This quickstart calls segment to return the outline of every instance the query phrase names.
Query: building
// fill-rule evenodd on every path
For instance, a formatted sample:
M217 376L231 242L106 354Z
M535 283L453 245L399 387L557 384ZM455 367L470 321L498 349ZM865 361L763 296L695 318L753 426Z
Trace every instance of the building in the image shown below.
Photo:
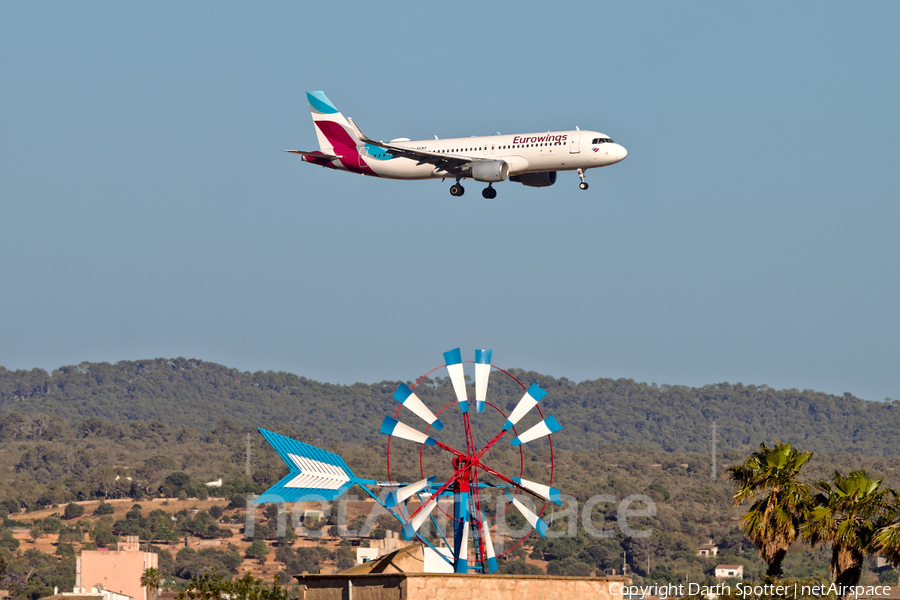
M443 573L453 573L453 567L442 556L450 558L451 552L449 548L441 547L436 550L419 543L412 544L401 548L395 532L393 537L382 541L388 542L392 539L394 543L387 544L391 549L374 547L366 548L357 548L357 565L341 573L357 574L392 572Z
M103 590L130 597L134 600L148 600L148 590L140 585L140 579L147 568L158 568L158 554L149 552L141 552L139 548L139 540L137 536L128 536L125 543L120 543L117 551L104 550L82 551L76 562L76 580L74 592L83 594L88 593L93 589Z
M743 565L734 565L720 564L715 567L715 573L714 575L716 579L723 579L734 578L743 579Z
M394 572L351 574L345 573L330 575L301 575L295 576L299 584L299 600L332 600L340 598L351 598L355 600L423 600L467 598L473 600L542 600L554 598L569 600L624 600L622 595L623 587L631 584L631 579L623 577L573 577L525 575L439 574L408 572Z
M696 556L704 556L706 557L717 556L718 552L718 546L714 544L712 540L710 539L707 544L699 546Z
M134 600L132 597L101 589L95 587L85 592L56 593L58 589L54 588L54 595L46 597L42 600Z
M375 538L370 539L368 548L359 547L356 551L356 564L361 564L375 559L395 551L408 544L407 542L400 540L398 532L387 530L385 538L381 539Z

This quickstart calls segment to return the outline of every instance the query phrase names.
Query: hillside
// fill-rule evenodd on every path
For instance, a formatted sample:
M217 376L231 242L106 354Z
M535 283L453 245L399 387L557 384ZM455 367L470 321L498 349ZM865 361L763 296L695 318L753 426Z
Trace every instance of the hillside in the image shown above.
M82 364L60 368L49 374L41 369L10 371L0 367L0 414L55 415L74 423L94 416L120 424L136 421L164 423L209 432L220 419L228 419L244 426L282 427L303 433L306 437L323 443L344 441L365 442L379 438L377 424L398 406L391 397L399 382L391 381L346 386L321 383L285 372L243 372L213 363L181 358ZM818 452L851 452L874 456L900 455L900 402L889 403L865 401L848 394L837 396L806 390L775 390L766 386L721 383L698 388L637 383L632 380L597 379L578 383L532 372L510 371L527 385L533 380L550 393L540 404L545 412L554 413L566 428L553 438L558 447L573 450L598 448L602 445L624 443L667 452L708 452L711 424L717 422L720 448L746 452L763 441L782 440ZM421 383L416 392L434 407L454 401L448 379L437 377ZM511 381L493 376L489 396L500 408L508 409L522 393ZM0 424L0 439L15 424Z
M335 540L322 549L312 540L282 541L270 527L256 527L256 541L265 540L270 552L265 561L246 556L252 540L242 538L242 498L265 489L288 471L254 428L261 425L339 453L360 476L388 480L385 458L387 438L377 432L383 415L398 408L391 396L399 382L344 386L324 384L286 373L245 373L207 362L160 359L62 368L51 375L39 370L0 373L0 555L18 574L36 570L35 586L71 586L72 557L77 551L137 533L167 550L165 574L180 579L211 565L230 565L229 573L249 568L262 575L335 569L351 549ZM893 488L900 488L900 454L896 440L898 406L816 393L727 384L697 388L650 386L623 379L577 382L514 370L521 381L535 381L550 393L540 404L546 414L554 413L566 428L553 436L554 484L570 497L550 526L575 534L558 540L530 540L503 568L577 574L620 568L624 552L634 575L654 581L710 579L715 560L742 563L748 576L759 577L765 568L736 525L742 510L731 506L732 485L723 469L743 460L747 451L778 438L817 452L803 475L809 483L834 471L864 468ZM597 538L586 533L583 509L599 494L610 494L617 502L599 504L588 512L595 527L610 528L617 522L617 503L634 494L645 494L655 502L655 515L638 523L655 531L650 538ZM524 461L513 446L500 443L490 451L491 466L508 473L523 468L533 480L550 482L550 446L542 441L529 445ZM797 547L784 565L792 577L827 576L827 550ZM75 525L58 517L70 502L88 503L99 498L116 502L119 514ZM448 380L437 378L421 382L416 391L433 409L456 402ZM400 443L392 449L392 478L416 478L419 452ZM495 377L488 397L506 411L521 395L513 381ZM713 420L719 427L717 478L711 480L708 436ZM183 510L195 496L204 506L230 506L223 518ZM444 413L443 442L459 434L458 409ZM718 559L696 557L696 549L712 538L722 550ZM498 415L489 410L472 422L495 428ZM426 452L427 468L440 476L443 466ZM248 433L251 453L251 475L244 474ZM869 565L865 581L886 576ZM203 483L223 478L222 487L205 487ZM199 546L218 540L220 550ZM191 548L179 546L187 534ZM143 512L128 509L140 502Z

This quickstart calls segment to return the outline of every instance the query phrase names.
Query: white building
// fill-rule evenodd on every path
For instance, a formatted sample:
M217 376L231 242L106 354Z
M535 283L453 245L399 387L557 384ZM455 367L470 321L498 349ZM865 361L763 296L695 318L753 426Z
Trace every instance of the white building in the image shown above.
M735 578L742 579L743 577L743 565L734 565L720 564L715 567L715 579L722 579Z

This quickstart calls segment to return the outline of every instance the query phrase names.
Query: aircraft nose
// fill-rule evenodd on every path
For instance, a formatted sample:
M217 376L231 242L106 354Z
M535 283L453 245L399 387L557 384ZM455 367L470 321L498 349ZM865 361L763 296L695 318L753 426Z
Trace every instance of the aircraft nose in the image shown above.
M613 155L617 162L623 160L627 155L627 151L624 147L619 144L615 144L615 152Z

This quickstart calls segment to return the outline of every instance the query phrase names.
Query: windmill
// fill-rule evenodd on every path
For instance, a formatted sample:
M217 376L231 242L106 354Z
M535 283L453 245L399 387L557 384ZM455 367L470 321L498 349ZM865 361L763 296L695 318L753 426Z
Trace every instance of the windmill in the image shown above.
M560 491L551 487L554 467L551 435L562 429L554 415L545 417L539 404L547 393L533 382L528 388L510 373L491 364L492 350L475 350L475 361L463 361L458 347L443 354L445 363L420 377L412 387L401 383L392 397L398 402L394 415L384 417L380 431L389 437L387 445L388 482L358 478L340 456L261 428L260 432L290 468L289 474L256 499L254 503L320 500L334 501L356 484L402 523L402 536L407 540L417 539L433 549L451 565L455 573L494 572L498 567L497 558L511 551L525 540L526 535L515 545L499 555L495 554L490 524L512 505L532 529L544 538L548 526L541 517L549 501L560 505ZM441 368L446 370L456 399L434 413L414 391L417 386ZM494 370L508 377L523 393L509 415L487 399L489 377ZM391 481L391 448L408 450L418 444L420 481L400 483ZM544 438L549 446L549 482L542 483L525 478L525 445ZM488 452L505 438L518 451L520 466L518 476L509 476L488 464ZM441 510L441 499L452 500L452 546L434 518L435 509ZM494 421L502 422L487 443L477 444L474 423L487 420L486 407L491 407ZM444 425L440 416L460 419L462 434L456 447L440 440ZM442 540L451 550L451 557L444 556L422 532L424 523L433 524ZM437 481L437 476L426 472L438 460L446 466L448 459L453 471L444 481ZM489 494L503 494L508 503L503 510L489 516ZM474 363L474 397L469 397L463 363ZM422 431L401 421L404 408L426 424ZM521 433L515 427L536 408L538 421ZM531 497L543 503L540 509L531 509L523 497ZM383 498L371 490L369 486L389 491Z

